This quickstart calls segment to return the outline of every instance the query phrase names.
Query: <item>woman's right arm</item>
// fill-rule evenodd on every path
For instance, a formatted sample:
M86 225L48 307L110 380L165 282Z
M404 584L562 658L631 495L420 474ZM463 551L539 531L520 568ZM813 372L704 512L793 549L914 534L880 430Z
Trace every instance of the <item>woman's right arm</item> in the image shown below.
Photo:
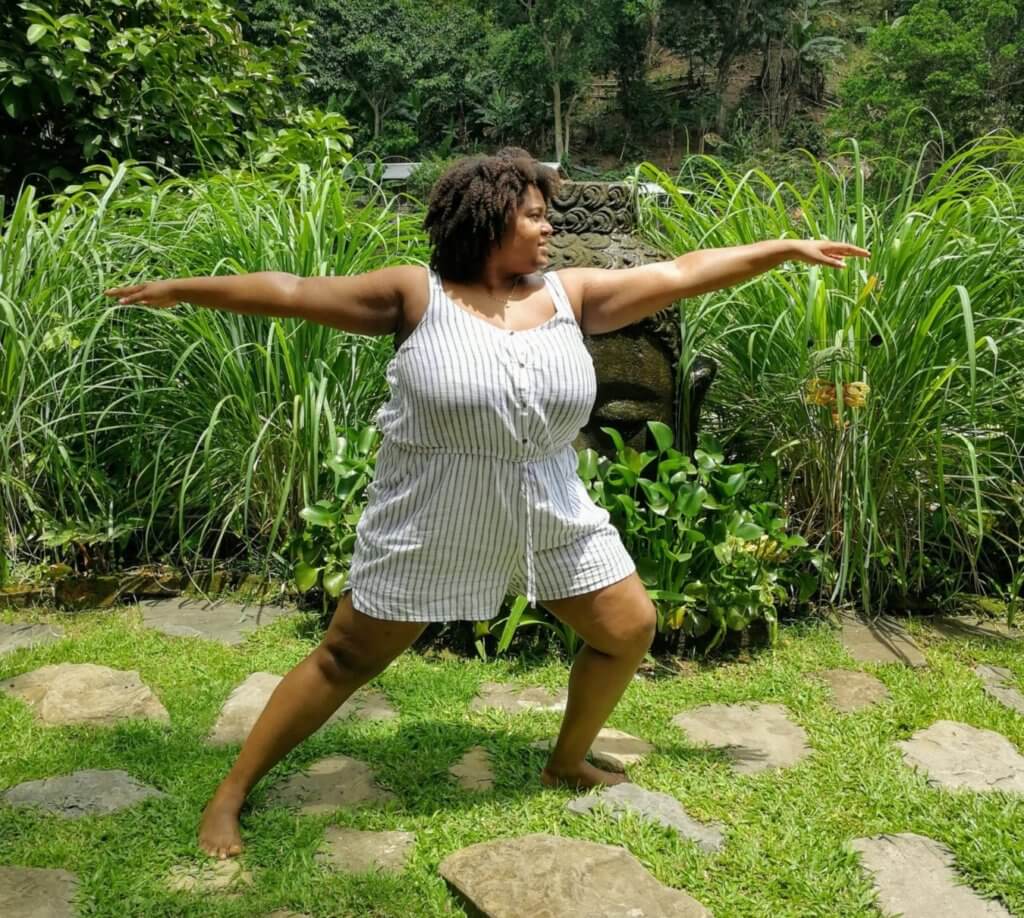
M350 276L301 277L290 273L269 271L237 275L179 278L109 289L104 294L118 297L121 304L141 304L167 308L182 302L240 313L285 318L299 318L351 332L369 335L386 335L398 331L404 312L404 304L413 294L424 269L414 265L401 265Z

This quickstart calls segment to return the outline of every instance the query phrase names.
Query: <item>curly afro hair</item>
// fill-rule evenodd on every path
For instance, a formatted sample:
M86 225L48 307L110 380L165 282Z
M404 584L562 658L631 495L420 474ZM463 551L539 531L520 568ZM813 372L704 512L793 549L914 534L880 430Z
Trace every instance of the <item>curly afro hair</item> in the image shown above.
M477 280L492 246L499 245L509 221L513 219L529 185L536 186L548 204L557 192L560 180L556 171L536 161L525 149L506 146L493 156L475 156L460 160L447 169L434 184L430 194L424 224L432 246L430 266L444 278L458 282L471 282Z

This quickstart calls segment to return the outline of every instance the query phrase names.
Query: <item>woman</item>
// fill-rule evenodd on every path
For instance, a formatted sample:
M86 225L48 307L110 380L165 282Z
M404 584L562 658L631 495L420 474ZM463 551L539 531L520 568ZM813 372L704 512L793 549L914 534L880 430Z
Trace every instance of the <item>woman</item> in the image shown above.
M399 265L354 276L303 278L280 272L165 280L107 290L119 303L171 308L180 301L244 313L305 319L363 335L395 335L396 352L386 371L392 394L375 419L384 436L359 528L348 583L321 644L281 681L203 814L198 841L206 852L221 859L240 853L239 812L250 789L273 765L320 726L355 690L384 670L433 621L493 618L508 592L521 590L579 633L584 642L570 673L567 705L561 730L539 779L548 786L593 787L628 780L587 763L585 756L650 646L655 630L656 612L606 512L591 501L576 473L575 436L587 420L596 394L596 374L582 338L620 329L687 297L737 284L791 259L842 268L845 256L868 256L867 250L837 242L781 240L688 253L672 260L623 270L575 268L543 274L552 230L546 212L559 178L519 148L506 148L495 156L467 158L450 167L431 191L425 223L432 245L430 267Z

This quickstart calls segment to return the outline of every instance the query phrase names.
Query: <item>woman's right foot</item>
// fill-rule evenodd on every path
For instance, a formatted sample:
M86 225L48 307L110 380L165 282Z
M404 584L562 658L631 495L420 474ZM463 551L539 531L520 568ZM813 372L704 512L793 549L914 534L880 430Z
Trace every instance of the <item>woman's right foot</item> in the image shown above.
M240 854L243 848L239 826L239 814L245 798L218 790L207 805L203 813L199 829L199 847L209 855L223 860Z

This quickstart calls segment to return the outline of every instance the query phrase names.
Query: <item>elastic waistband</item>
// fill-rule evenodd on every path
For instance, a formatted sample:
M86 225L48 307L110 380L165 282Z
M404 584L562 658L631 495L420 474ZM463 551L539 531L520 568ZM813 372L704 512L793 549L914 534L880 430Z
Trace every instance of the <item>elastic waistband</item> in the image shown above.
M566 450L572 448L571 444L562 447L556 451L519 457L511 457L482 450L465 449L431 446L416 444L385 438L382 442L381 446L388 445L406 451L421 454L456 455L472 455L504 462L521 463L535 462L553 459L564 454Z

